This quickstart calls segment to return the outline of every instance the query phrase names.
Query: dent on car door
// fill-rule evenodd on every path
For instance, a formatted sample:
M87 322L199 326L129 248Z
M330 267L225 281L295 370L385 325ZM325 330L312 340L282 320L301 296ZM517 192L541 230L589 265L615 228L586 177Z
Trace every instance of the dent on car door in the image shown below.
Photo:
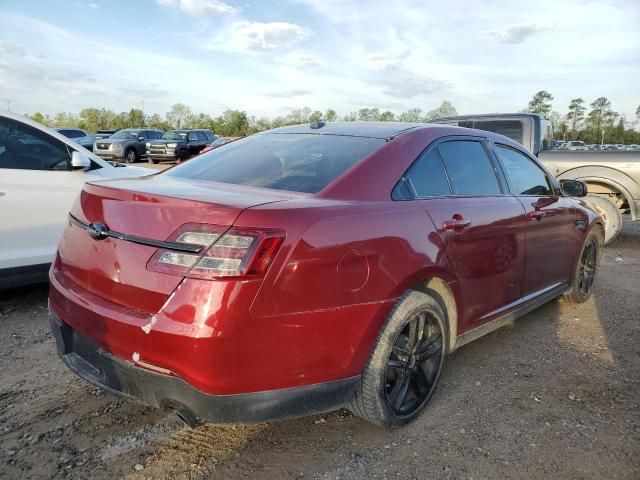
M0 190L3 194L0 198L0 269L50 263L53 257L57 243L65 222L66 215L79 191L83 180L77 178L83 174L70 171L70 154L66 145L46 133L17 121L0 117Z
M549 176L535 161L523 152L507 145L495 144L495 150L505 172L511 191L523 205L527 216L527 256L523 286L523 295L533 295L560 283L569 282L574 265L576 238L578 231L576 225L576 211L572 200L562 196Z
M524 265L524 246L526 222L522 205L512 196L503 194L504 188L482 142L470 139L442 142L426 151L412 167L408 175L410 187L414 196L421 199L438 232L463 294L461 333L495 317L507 306L521 300L521 284Z

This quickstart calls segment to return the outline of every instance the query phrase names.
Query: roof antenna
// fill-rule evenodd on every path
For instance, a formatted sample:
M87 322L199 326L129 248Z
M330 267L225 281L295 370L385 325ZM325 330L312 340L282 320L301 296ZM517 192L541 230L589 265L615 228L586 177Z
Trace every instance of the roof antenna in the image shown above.
M326 122L322 120L320 120L310 124L310 128L313 129L318 129L324 127L326 124Z

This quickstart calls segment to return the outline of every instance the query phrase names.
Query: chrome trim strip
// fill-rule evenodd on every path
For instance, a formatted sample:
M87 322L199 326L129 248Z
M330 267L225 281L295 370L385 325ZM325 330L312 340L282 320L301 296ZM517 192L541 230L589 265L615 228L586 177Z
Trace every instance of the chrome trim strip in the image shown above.
M199 245L193 245L179 242L161 241L151 239L108 230L105 237L109 237L142 245L151 246L176 251L188 253L200 253L204 247ZM73 214L69 213L70 222L86 230L90 228L90 223L85 222L77 218Z

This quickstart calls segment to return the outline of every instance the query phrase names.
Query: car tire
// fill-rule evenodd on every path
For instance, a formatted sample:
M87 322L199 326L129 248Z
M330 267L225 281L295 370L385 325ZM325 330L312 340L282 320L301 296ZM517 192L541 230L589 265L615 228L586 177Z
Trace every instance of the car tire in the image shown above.
M176 158L176 162L177 164L181 163L187 159L189 158L189 154L188 150L184 149L181 149L178 153L177 157Z
M138 161L138 155L135 149L131 148L125 152L125 161L128 163L134 163Z
M620 232L622 228L622 215L619 209L605 197L594 195L588 195L583 199L589 203L604 220L604 245L606 246L614 240Z
M569 290L564 294L564 298L571 303L583 303L591 297L599 266L602 251L604 244L603 240L604 236L602 229L596 225L589 233L586 238L580 253L576 267L572 277Z
M150 158L148 159L149 163L154 164L154 165L159 163L159 160L154 159Z
M436 388L445 361L447 340L446 318L443 308L432 296L422 292L411 290L404 294L389 313L373 347L352 401L348 407L354 414L369 422L382 427L397 427L408 424L418 416L429 402Z

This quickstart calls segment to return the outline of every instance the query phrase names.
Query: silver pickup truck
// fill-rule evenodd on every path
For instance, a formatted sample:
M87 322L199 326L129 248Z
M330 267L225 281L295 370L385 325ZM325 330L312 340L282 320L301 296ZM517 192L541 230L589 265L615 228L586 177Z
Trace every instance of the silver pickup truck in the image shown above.
M578 151L552 150L553 134L550 121L539 115L522 113L470 115L440 118L431 121L431 123L445 124L496 132L518 141L536 155L552 174L559 179L576 179L587 183L589 195L585 197L602 216L605 224L605 243L612 241L622 229L622 214L629 214L632 221L640 221L640 152L626 151Z

